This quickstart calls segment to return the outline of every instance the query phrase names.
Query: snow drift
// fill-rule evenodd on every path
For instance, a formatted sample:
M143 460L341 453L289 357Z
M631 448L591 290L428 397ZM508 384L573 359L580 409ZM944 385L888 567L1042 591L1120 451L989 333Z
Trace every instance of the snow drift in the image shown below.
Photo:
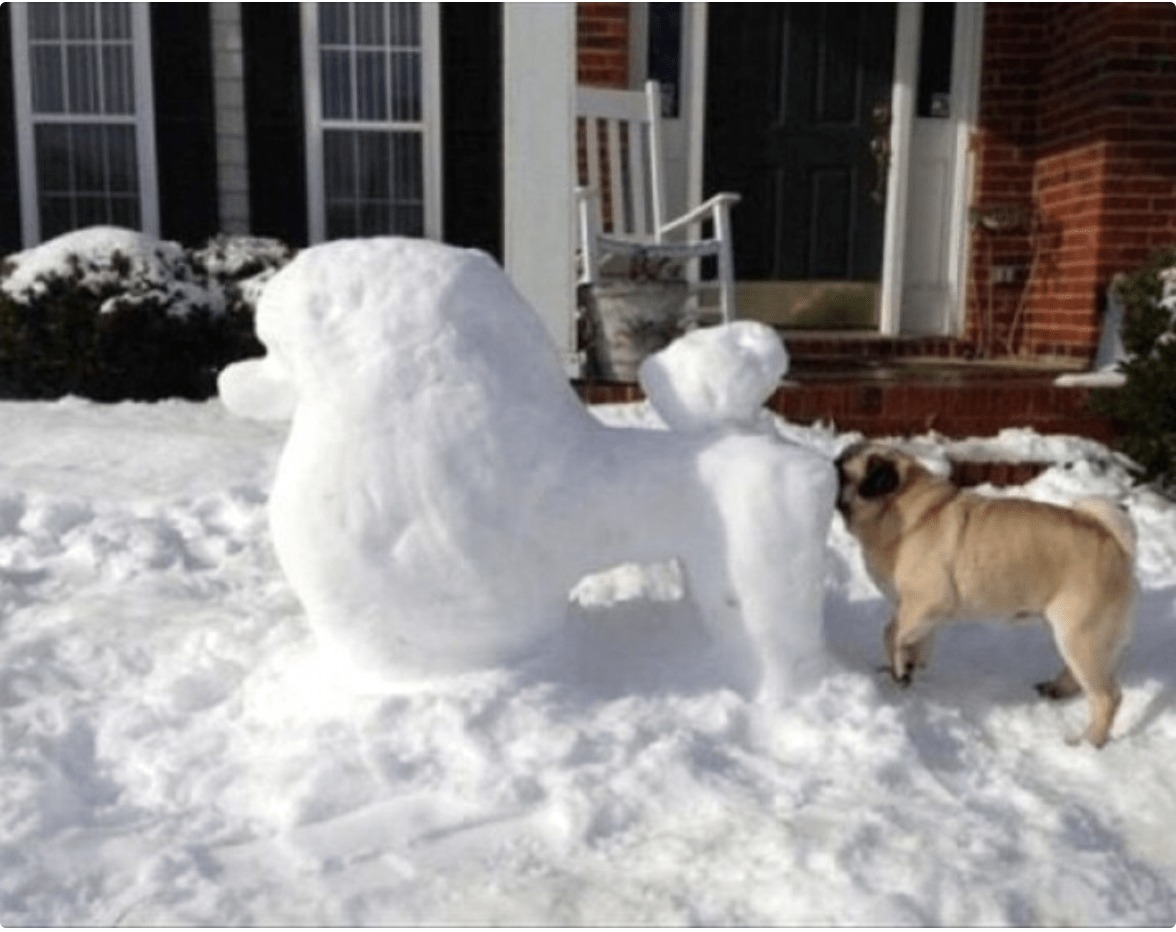
M626 562L681 561L690 598L714 640L715 657L735 686L748 692L787 693L802 670L820 666L822 557L835 493L832 466L823 456L745 427L787 363L778 340L768 328L744 323L732 331L694 334L685 352L671 345L652 371L671 422L685 422L690 431L655 432L609 429L590 416L572 392L540 320L488 255L419 240L381 238L328 243L303 252L268 284L259 304L258 331L269 355L232 367L222 378L222 395L234 411L263 416L294 412L270 504L272 535L283 569L325 644L371 685L394 686L417 678L495 666L555 647L566 623L569 594L580 578ZM703 370L711 390L698 391Z
M887 609L839 517L827 537L826 640L834 667L818 687L779 707L746 702L693 649L706 636L675 598L679 583L668 567L626 568L581 583L570 611L574 642L560 661L457 677L409 695L356 696L325 682L306 616L281 576L266 531L266 504L287 427L231 416L219 402L103 405L72 399L54 403L0 403L0 922L7 926L680 926L1170 926L1176 918L1176 790L1176 506L1132 481L1118 459L1093 442L1016 431L966 444L968 451L1053 463L1023 494L1056 502L1107 494L1125 502L1140 532L1141 603L1136 647L1126 663L1121 717L1105 750L1067 748L1058 734L1084 719L1082 703L1045 704L1029 685L1057 664L1045 629L967 626L945 632L929 675L904 692L876 672ZM662 426L647 404L592 409L608 425L645 432ZM856 438L774 422L796 441L834 451ZM928 456L960 452L928 436L918 443Z

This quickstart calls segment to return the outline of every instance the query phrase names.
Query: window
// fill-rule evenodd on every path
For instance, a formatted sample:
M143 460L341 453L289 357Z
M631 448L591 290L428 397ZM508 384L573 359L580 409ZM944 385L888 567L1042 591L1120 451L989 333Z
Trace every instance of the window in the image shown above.
M681 3L648 3L648 40L647 45L648 77L658 81L662 89L662 117L667 118L679 118L680 112L681 56L683 8Z
M144 3L16 3L12 15L23 235L28 246L68 231L95 224L112 224L158 234L158 213L155 188L148 5Z
M921 118L946 118L951 116L951 85L956 3L924 3L922 7L921 35L919 57L919 67L916 98L916 115Z
M439 23L436 4L398 3L324 3L303 5L303 45L306 76L307 149L310 237L313 241L389 233L440 238L440 172L438 63Z

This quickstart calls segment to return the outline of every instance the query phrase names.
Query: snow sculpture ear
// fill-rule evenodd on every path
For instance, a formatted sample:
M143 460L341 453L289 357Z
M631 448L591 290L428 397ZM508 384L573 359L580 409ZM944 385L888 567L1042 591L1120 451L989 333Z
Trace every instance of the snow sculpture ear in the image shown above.
M871 456L867 463L866 475L858 487L858 494L865 499L881 498L894 492L898 487L900 479L896 466L891 461L879 456Z

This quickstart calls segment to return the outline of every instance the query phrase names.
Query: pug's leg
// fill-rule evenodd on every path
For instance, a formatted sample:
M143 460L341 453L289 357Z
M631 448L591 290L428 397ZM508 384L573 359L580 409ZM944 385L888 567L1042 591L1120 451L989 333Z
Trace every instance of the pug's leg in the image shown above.
M1059 700L1071 698L1083 690L1069 667L1065 665L1062 670L1054 679L1036 684L1035 688L1040 695L1051 700Z
M892 677L901 685L908 686L915 669L926 665L933 642L933 636L941 614L929 607L903 602L899 607L885 634L885 644Z
M893 680L903 686L909 686L914 668L926 665L923 656L923 642L903 648L902 656L898 660L896 641L898 630L898 617L894 617L886 627L884 635L884 647L887 664L880 669L889 672Z
M914 664L917 669L924 669L928 665L935 641L936 631L932 631L924 637L916 644L912 648Z

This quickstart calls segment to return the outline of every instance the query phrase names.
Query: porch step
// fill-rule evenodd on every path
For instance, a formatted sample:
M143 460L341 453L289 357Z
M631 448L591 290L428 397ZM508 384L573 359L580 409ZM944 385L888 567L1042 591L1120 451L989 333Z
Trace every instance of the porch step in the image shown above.
M769 407L789 420L804 424L827 421L843 431L857 431L873 437L918 435L932 430L949 438L986 437L1010 427L1029 427L1043 434L1074 434L1109 443L1116 436L1112 421L1089 412L1089 388L1062 388L1053 384L1058 372L1004 368L959 363L943 365L881 366L861 371L807 372L800 366L767 402Z
M1113 421L1089 412L1089 388L1062 388L1053 384L1058 371L953 361L921 359L903 364L850 362L834 366L796 359L787 379L770 397L766 406L788 420L800 424L827 423L842 431L856 431L870 437L912 436L934 431L949 438L986 437L1010 427L1028 427L1044 434L1074 434L1107 443L1115 438ZM585 403L614 403L640 400L645 397L637 383L575 382L575 386Z
M824 363L847 362L890 361L923 358L942 360L972 360L978 355L977 347L969 341L948 337L887 337L875 334L857 334L834 331L811 331L779 330L792 360Z

